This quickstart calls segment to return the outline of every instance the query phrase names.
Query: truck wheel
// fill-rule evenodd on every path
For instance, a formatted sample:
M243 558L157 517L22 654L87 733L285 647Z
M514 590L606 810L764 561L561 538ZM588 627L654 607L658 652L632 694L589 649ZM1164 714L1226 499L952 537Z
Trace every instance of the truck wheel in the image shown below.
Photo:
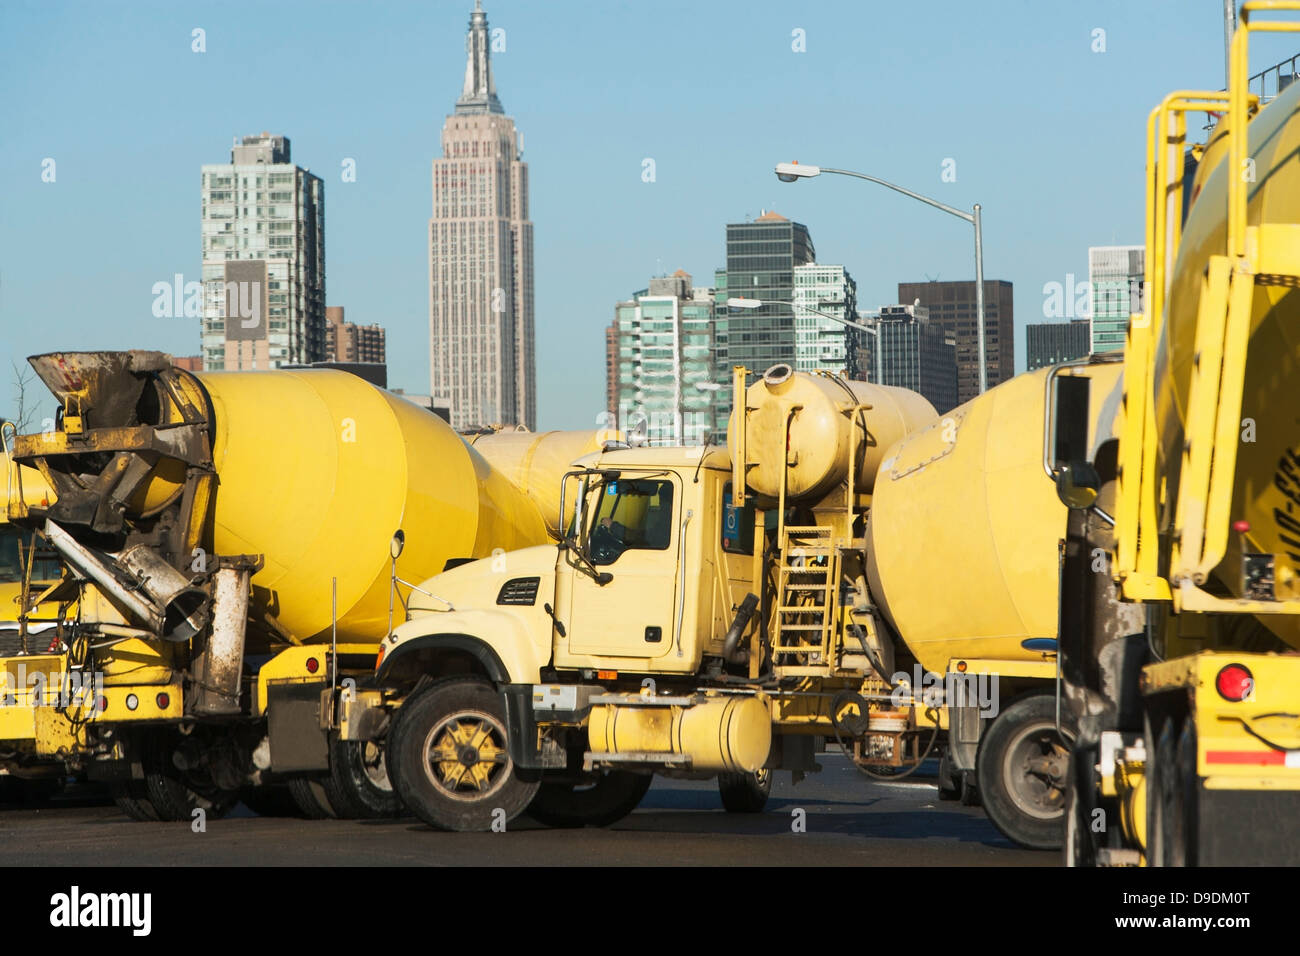
M1151 788L1148 799L1155 802L1154 832L1148 834L1155 839L1150 861L1153 866L1180 867L1187 865L1186 822L1179 756L1179 725L1172 719L1165 719L1155 747L1154 760L1150 765L1148 784Z
M1095 748L1072 750L1070 758L1070 769L1066 785L1065 812L1066 831L1064 839L1065 865L1071 867L1093 867L1096 861L1096 853L1091 826L1094 796L1092 782L1092 769L1095 765Z
M1075 735L1068 712L1062 712L1064 741L1055 729L1055 699L1049 694L1034 694L1015 701L995 719L981 743L977 757L978 791L988 817L1005 836L1023 846L1035 849L1059 849L1063 844L1065 790L1071 744Z
M207 818L216 819L225 816L238 800L238 793L226 792L213 787L196 788L183 772L172 763L171 756L172 751L165 738L147 743L143 756L144 782L149 801L157 811L159 820L191 822L195 809L203 810Z
M238 799L238 795L221 792L208 795L193 789L176 775L155 773L146 775L146 784L150 802L157 810L160 820L191 822L195 809L202 809L208 819L218 819L228 813Z
M603 774L593 785L542 782L526 813L544 825L555 828L606 827L622 819L637 807L652 783L653 775L632 773L624 771L611 771Z
M493 686L481 678L462 678L433 685L402 704L402 716L390 735L389 746L396 756L394 785L403 804L422 821L436 828L455 831L484 831L515 818L526 809L539 790L539 782L521 780L509 754L502 701Z
M337 815L324 786L320 780L308 777L295 777L288 782L288 791L301 814L308 819L334 819Z
M719 791L725 810L730 813L759 813L763 811L770 794L773 776L771 770L761 769L752 773L723 773L718 776Z
M1198 842L1199 782L1197 771L1197 736L1193 719L1190 715L1184 722L1177 749L1176 764L1176 779L1179 790L1180 822L1178 845L1181 852L1181 866L1196 867L1200 865Z
M149 800L146 786L143 780L127 780L110 783L110 794L115 804L129 819L139 822L158 822L161 818L157 810Z
M340 819L378 819L398 817L403 809L390 781L386 764L386 748L378 741L344 741L336 737L330 743L330 775L321 782L329 804Z
M1144 769L1144 780L1146 815L1144 852L1146 865L1150 867L1165 866L1164 813L1164 778L1170 771L1163 768L1172 766L1161 761L1169 756L1170 744L1165 742L1162 726L1162 736L1157 740L1151 721L1151 715L1147 714L1144 719L1144 744L1147 757ZM1166 753L1162 754L1160 749L1163 744L1166 748Z

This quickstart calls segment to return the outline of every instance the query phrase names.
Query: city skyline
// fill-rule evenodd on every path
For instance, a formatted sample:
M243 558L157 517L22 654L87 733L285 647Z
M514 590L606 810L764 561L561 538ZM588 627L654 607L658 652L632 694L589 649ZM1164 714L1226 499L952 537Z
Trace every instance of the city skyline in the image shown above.
M975 10L951 3L920 32L903 11L831 4L810 12L759 2L738 20L727 11L669 2L650 10L575 7L565 16L505 0L487 5L505 48L492 62L521 127L528 129L529 164L544 189L531 196L532 215L547 231L536 261L539 427L588 427L604 405L600 331L632 278L680 267L704 280L717 265L716 224L774 207L815 231L822 259L843 264L858 279L860 303L891 302L899 279L971 279L969 232L936 213L865 183L776 183L771 165L794 158L861 169L959 205L984 204L986 271L1016 286L1016 369L1024 368L1023 325L1043 319L1043 285L1086 274L1087 247L1140 240L1143 121L1176 74L1186 86L1222 86L1222 24L1215 11L1101 2L1079 12L1050 9ZM449 85L464 67L464 24L470 0L435 5L384 5L359 18L317 22L299 3L266 8L236 2L214 10L147 3L111 12L89 4L0 10L0 60L12 96L0 171L13 184L0 227L0 369L33 353L62 348L159 348L184 356L197 351L194 318L153 315L151 287L178 274L199 281L193 172L230 133L268 129L294 139L295 158L329 184L329 297L367 305L366 318L388 328L393 385L422 393L428 380L427 216L430 200L429 170ZM309 96L268 98L263 61L304 81ZM681 130L710 122L725 99L727 135L706 149ZM623 34L669 49L668 60L644 64L619 52ZM1114 144L1095 156L1073 147L1089 125L1111 130ZM1255 68L1289 53L1287 38L1264 38L1251 51ZM720 61L707 51L722 31L753 56ZM1158 26L1171 54L1157 65L1144 56L1141 39ZM815 87L817 122L773 123L771 116L804 117ZM1010 115L995 139L988 136L987 115ZM1096 28L1107 30L1106 52L1090 49ZM851 68L866 55L879 67L867 75ZM955 182L940 179L947 158L956 160ZM946 80L955 70L967 77L959 90Z

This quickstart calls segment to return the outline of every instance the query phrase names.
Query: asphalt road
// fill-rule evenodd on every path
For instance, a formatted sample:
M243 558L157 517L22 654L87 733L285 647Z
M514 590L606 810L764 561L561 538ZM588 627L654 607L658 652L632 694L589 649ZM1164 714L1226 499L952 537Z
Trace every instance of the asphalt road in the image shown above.
M980 809L938 800L932 777L885 783L867 779L838 754L820 756L824 770L793 787L788 773L778 774L765 813L750 815L725 813L713 782L658 779L636 812L608 829L552 830L521 817L504 833L465 834L436 832L411 819L384 821L317 821L257 816L241 804L225 819L208 821L206 832L194 833L188 823L140 823L130 821L113 806L65 795L46 808L0 810L0 864L65 866L386 865L628 865L776 865L1055 866L1060 854L1022 850L1002 837ZM804 811L805 832L793 832L798 809Z

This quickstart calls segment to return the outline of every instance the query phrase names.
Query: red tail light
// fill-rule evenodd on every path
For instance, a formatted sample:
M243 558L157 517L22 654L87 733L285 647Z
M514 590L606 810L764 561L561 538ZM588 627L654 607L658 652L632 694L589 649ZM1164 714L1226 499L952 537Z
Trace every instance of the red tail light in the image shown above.
M311 657L306 660L306 668L309 673L314 674L319 670L319 662L317 658Z
M1218 693L1225 699L1232 702L1240 702L1252 696L1255 688L1254 679L1248 668L1240 664L1235 663L1224 666L1218 673L1215 682Z

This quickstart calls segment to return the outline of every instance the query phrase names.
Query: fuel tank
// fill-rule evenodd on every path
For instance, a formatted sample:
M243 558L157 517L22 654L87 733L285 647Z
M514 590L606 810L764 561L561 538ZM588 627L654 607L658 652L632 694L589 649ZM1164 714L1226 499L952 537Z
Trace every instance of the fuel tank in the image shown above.
M941 420L890 448L877 472L866 535L869 585L872 599L925 669L944 673L951 659L1044 660L1044 651L1024 648L1023 640L1057 637L1058 545L1067 514L1043 465L1044 408L1047 368L1015 377L945 415ZM1094 449L1110 436L1110 423L1119 400L1120 362L1085 366L1077 371L1091 378L1090 444Z
M1250 531L1229 533L1227 554L1211 575L1228 594L1241 593L1242 550L1274 555L1276 597L1282 600L1300 597L1300 421L1295 388L1300 376L1300 292L1292 282L1264 279L1254 285L1233 496L1229 521L1247 521ZM1209 257L1226 252L1227 190L1226 146L1204 157L1193 188L1195 198L1186 221L1170 285L1169 310L1156 353L1156 422L1161 438L1161 467L1173 489L1177 486L1195 355L1197 319L1202 283ZM1300 256L1300 96L1300 84L1292 84L1262 110L1249 126L1247 149L1254 175L1247 189L1247 225L1277 228L1270 238L1270 248ZM1300 620L1269 614L1258 619L1292 647L1300 647Z
M791 366L777 363L747 389L746 482L759 496L778 497L783 463L788 463L786 494L791 501L819 499L848 477L851 459L858 491L871 492L873 477L887 449L903 437L937 420L934 408L923 396L907 389L849 381L828 376L794 371ZM736 413L734 409L728 426L728 449L734 458L738 454ZM871 407L854 411L861 404Z

